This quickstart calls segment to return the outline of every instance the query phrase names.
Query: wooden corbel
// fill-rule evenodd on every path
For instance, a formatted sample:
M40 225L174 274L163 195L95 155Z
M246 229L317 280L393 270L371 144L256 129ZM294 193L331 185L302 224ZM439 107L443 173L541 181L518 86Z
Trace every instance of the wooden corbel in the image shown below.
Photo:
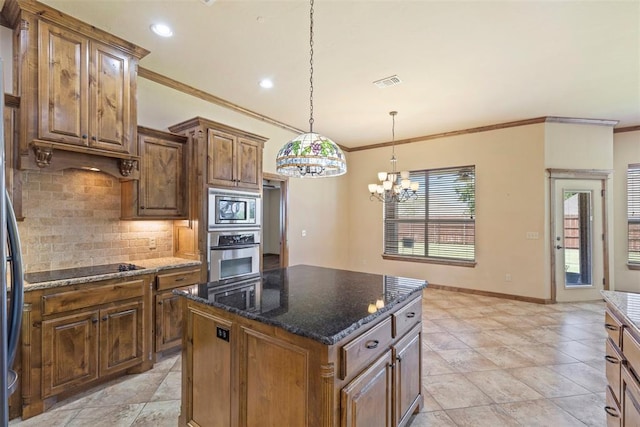
M53 152L53 148L44 146L33 145L32 148L35 155L35 161L38 167L43 168L49 166L51 162Z
M130 176L137 164L137 160L129 159L120 159L119 163L119 167L121 175L125 177L126 177Z

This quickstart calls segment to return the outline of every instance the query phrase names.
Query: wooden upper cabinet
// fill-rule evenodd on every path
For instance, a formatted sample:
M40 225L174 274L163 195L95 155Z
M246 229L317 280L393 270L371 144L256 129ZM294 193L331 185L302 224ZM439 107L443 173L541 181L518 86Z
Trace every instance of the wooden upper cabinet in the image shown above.
M236 147L236 175L237 179L236 184L238 187L252 189L261 188L262 176L262 145L250 140L239 138Z
M200 117L197 117L170 127L171 132L187 135L191 135L196 145L194 149L196 153L202 153L203 158L206 158L206 164L193 164L197 174L206 174L204 181L204 186L225 187L239 189L260 191L262 187L262 174L263 148L266 138ZM200 156L196 156L196 162L200 160Z
M131 84L130 67L131 57L116 49L92 40L74 32L40 21L39 26L40 47L39 54L39 82L40 94L38 111L40 115L39 139L86 147L118 152L129 153L131 140L135 133L131 125Z
M20 169L34 169L48 167L56 170L71 167L96 167L115 176L138 177L131 172L137 169L138 154L136 140L137 107L136 82L138 61L150 52L129 42L92 26L34 0L7 0L3 12L4 20L14 27L15 41L14 46L16 90L21 100L20 128L18 165Z
M138 148L140 155L140 179L122 182L122 218L126 219L141 218L160 218L175 219L186 218L187 212L187 197L189 193L186 173L187 149L187 137L142 127L138 127Z
M207 154L208 183L211 185L235 185L235 172L236 166L234 163L237 140L233 135L212 129L208 129Z
M245 189L260 189L262 180L262 143L210 128L208 132L207 152L208 172L208 184L214 186L238 187Z
M88 48L89 42L86 37L81 36L71 31L67 31L41 21L39 25L40 44L39 55L39 100L38 111L40 119L38 137L42 139L80 146L88 146L88 117L89 103L88 90L89 86L88 61Z

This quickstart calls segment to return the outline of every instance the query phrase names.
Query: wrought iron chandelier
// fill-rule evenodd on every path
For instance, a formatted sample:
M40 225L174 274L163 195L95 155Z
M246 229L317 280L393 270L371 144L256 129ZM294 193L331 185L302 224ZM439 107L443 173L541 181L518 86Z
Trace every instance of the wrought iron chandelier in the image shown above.
M379 183L368 184L368 188L370 193L370 200L378 200L384 203L392 203L403 202L417 198L417 191L419 188L419 182L412 182L409 178L409 171L396 172L397 159L395 156L395 117L398 111L392 111L389 113L392 117L392 156L390 160L392 167L391 172L379 172L378 177Z
M298 135L283 146L278 153L276 159L276 169L279 174L294 177L309 177L313 178L320 177L338 176L346 173L347 167L344 154L338 145L333 140L312 131L314 122L313 113L313 48L314 0L310 0L310 7L310 107L309 132Z

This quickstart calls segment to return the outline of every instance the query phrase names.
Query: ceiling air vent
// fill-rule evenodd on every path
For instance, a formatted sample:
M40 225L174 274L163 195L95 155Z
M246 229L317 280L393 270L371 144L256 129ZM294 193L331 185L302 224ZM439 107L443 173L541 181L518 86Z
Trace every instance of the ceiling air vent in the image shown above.
M378 88L384 88L396 85L401 83L402 82L400 78L396 75L392 75L394 76L387 77L373 82Z

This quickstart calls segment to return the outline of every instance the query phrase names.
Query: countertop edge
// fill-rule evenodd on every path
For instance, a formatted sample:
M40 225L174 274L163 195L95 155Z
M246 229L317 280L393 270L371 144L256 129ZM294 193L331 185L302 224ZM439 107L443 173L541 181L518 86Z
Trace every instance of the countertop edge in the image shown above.
M334 345L363 326L372 322L393 310L399 305L414 298L416 294L421 295L424 289L428 286L426 282L423 287L417 288L406 294L402 295L391 303L376 312L359 320L336 334L329 336L322 335L306 330L289 325L279 321L261 316L257 313L253 313L204 299L180 290L174 290L174 294L183 296L196 302L206 305L221 309L248 319L257 321L272 326L279 327L288 332L297 335L312 339L326 345Z
M171 257L161 258L133 261L132 262L143 267L145 269L134 270L98 275L52 281L31 283L25 281L24 292L76 285L87 284L104 280L154 274L164 270L174 269L202 265L201 261L197 260Z
M612 305L616 310L619 313L623 316L627 325L633 328L636 334L640 335L640 318L632 318L628 311L628 297L631 296L638 299L638 303L640 304L640 294L631 292L609 291L602 290L601 294L606 302Z

